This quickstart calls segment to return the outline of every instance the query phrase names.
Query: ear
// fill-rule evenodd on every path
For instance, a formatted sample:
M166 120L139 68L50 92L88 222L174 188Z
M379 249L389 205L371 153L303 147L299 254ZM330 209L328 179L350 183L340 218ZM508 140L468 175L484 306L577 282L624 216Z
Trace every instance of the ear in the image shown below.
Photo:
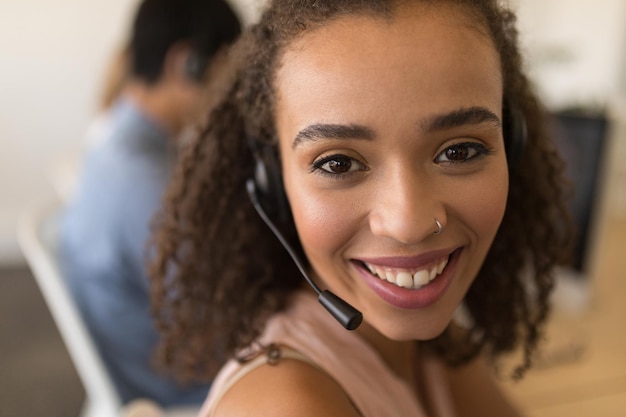
M171 80L196 83L202 80L206 67L206 63L196 51L187 43L178 43L171 46L166 55L163 70L164 78Z

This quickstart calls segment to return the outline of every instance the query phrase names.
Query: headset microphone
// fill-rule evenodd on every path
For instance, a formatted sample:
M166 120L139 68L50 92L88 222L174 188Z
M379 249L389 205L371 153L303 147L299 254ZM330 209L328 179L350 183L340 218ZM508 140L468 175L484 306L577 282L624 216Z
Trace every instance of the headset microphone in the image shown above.
M291 246L270 219L259 202L255 182L253 179L248 179L246 185L247 191L250 199L256 211L287 251L301 273L309 284L318 295L318 300L335 319L344 327L349 330L355 330L361 323L363 318L362 313L357 310L352 306L328 290L321 290L308 275L300 260Z

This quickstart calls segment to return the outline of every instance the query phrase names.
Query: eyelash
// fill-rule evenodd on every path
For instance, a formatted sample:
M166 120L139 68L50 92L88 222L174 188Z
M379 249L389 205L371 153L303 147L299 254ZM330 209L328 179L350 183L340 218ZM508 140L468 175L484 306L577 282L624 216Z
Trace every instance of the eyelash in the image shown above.
M477 142L461 142L447 147L440 153L435 157L435 162L446 164L459 164L466 163L474 159L484 155L489 155L493 152L482 144ZM460 160L440 160L445 154L447 152L453 149L459 150L461 148L465 148L469 152L473 151L476 153L464 159Z
M344 178L349 175L368 170L368 168L361 162L354 158L341 154L334 154L319 159L315 161L312 165L311 171L322 175L337 179ZM352 169L354 164L357 164L359 166L356 170L350 170L346 172L340 173L335 173L328 170L324 168L324 165L334 161L336 162L340 161L343 163L350 162L351 166L348 169Z

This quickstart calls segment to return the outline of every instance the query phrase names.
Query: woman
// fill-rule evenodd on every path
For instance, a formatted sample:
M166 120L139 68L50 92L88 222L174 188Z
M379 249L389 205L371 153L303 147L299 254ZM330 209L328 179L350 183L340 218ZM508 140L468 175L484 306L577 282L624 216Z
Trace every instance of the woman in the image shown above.
M512 14L490 0L445 1L275 0L232 52L234 75L229 89L211 113L205 130L182 160L156 235L154 303L163 334L162 358L183 376L212 376L217 366L229 359L214 383L202 415L309 416L518 416L493 383L487 362L521 345L526 355L515 376L528 368L547 314L553 267L561 258L567 239L561 195L561 164L544 133L540 108L522 72ZM315 295L296 268L296 261L314 284L344 300L339 317L347 331L317 304ZM255 211L249 195L293 253L295 261ZM462 328L452 319L461 305L467 313ZM322 303L334 305L323 292Z

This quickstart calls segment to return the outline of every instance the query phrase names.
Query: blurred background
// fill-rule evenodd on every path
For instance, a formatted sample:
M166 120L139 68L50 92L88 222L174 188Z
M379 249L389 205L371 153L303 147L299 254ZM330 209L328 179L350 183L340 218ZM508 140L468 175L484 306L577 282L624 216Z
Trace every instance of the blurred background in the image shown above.
M626 177L626 2L619 0L509 0L518 13L521 35L529 73L553 118L554 137L568 163L568 173L577 189L571 204L580 233L573 264L559 272L559 281L554 299L555 310L537 367L520 384L504 380L503 385L529 416L626 416L626 337L623 322L626 317ZM31 206L69 193L86 144L86 133L96 114L108 65L126 37L136 0L24 0L18 1L0 0L0 417L45 414L49 416L78 416L86 392L19 243L17 231L20 220ZM257 16L262 0L231 0L246 24Z

